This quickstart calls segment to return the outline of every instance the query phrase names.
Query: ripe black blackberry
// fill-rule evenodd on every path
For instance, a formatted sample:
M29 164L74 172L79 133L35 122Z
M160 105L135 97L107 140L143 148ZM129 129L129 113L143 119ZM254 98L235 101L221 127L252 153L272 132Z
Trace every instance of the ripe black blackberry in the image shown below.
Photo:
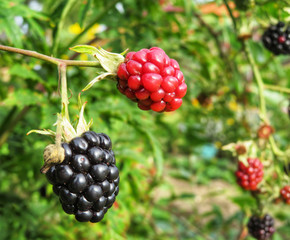
M276 55L285 54L285 55L290 54L290 27L285 28L285 23L283 22L279 22L275 25L273 25L268 28L263 35L262 38L263 43L265 47Z
M258 240L266 240L270 238L273 234L275 231L274 224L274 220L270 215L266 214L263 218L259 218L259 217L254 215L252 216L251 217L247 225L248 226L248 230L251 235Z
M112 148L111 140L107 135L102 133L98 134L92 131L86 131L79 137L75 137L68 143L61 143L65 153L65 157L63 162L53 166L45 173L48 180L53 186L54 193L58 195L64 211L68 214L74 214L76 219L81 222L97 222L101 221L108 209L112 206L119 191L119 171L115 164L115 157Z

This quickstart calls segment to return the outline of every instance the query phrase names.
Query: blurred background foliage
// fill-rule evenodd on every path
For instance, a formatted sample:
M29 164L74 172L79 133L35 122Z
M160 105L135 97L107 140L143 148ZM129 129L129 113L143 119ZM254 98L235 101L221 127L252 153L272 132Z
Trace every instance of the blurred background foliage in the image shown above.
M65 59L91 60L85 55L69 51L69 47L79 44L89 44L102 47L113 52L123 52L127 47L131 51L157 46L162 47L170 57L178 60L188 85L188 91L181 108L175 112L158 114L139 110L136 105L118 92L115 81L101 81L90 90L82 94L82 99L87 102L86 117L94 119L93 131L107 133L111 138L121 176L120 193L115 204L100 224L77 223L72 217L64 213L51 187L39 170L43 162L42 156L43 150L52 141L42 136L25 134L32 129L51 129L56 120L56 113L60 111L60 98L57 91L58 78L57 67L43 61L11 53L1 52L0 69L0 239L154 239L250 239L245 232L245 226L250 215L250 209L255 203L248 193L243 192L235 183L236 159L220 149L223 145L241 140L255 139L260 122L258 114L259 97L257 87L249 64L242 50L242 45L238 38L250 33L250 47L266 84L290 88L290 56L274 56L264 48L260 41L261 35L267 26L280 20L289 21L289 1L279 1L257 0L255 5L250 5L248 11L242 12L230 2L240 32L236 32L223 1L165 0L83 0L0 0L0 44L27 49ZM288 99L285 93L265 88L266 101L268 108L268 115L275 130L274 136L280 148L285 149L289 143L289 119L287 113ZM77 95L86 84L95 77L95 70L91 68L68 67L68 86L71 91L70 106L71 117L76 118L77 110ZM290 207L279 204L270 206L268 212L275 216L277 229L274 240L287 239L290 235Z

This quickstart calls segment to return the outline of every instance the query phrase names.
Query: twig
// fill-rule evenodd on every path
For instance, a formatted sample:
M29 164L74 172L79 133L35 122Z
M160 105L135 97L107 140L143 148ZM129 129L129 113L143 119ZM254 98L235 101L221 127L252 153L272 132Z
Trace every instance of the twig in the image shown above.
M264 88L266 89L275 90L273 91L283 92L289 94L290 94L290 89L288 88L286 88L278 86L266 84L264 84Z
M38 52L21 49L7 46L1 45L0 46L0 50L6 51L8 52L12 52L28 56L43 60L57 65L61 64L65 64L66 66L70 66L89 67L96 67L100 66L100 64L97 60L93 61L85 61L69 60L65 60L48 56L43 54L38 53Z

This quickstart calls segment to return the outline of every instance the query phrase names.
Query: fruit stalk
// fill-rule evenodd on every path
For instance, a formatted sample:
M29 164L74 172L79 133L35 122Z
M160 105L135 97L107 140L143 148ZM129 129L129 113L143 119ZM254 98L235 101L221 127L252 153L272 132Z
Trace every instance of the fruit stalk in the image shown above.
M11 47L3 45L0 45L0 50L6 51L8 52L12 52L28 56L43 60L57 65L61 64L65 64L66 66L70 66L89 67L98 67L101 65L100 64L97 60L93 61L87 61L69 60L65 60L53 57L48 56L34 51L27 50Z
M64 110L64 115L69 121L69 117L68 104L69 104L67 92L67 86L66 69L67 68L66 64L62 64L62 63L58 65L59 75L60 82L61 86L61 94L62 106L62 110Z

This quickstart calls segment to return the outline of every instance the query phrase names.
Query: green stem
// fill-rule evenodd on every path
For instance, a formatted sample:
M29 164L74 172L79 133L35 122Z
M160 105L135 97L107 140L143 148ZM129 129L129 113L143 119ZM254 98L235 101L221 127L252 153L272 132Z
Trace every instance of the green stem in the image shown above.
M256 80L258 87L258 92L260 100L260 106L259 108L260 112L260 116L262 120L263 121L268 124L269 124L269 122L266 115L266 104L264 94L263 92L265 87L262 79L261 75L257 66L250 50L249 43L247 42L243 42L244 49L247 57L252 68L255 80ZM278 156L286 156L277 146L273 136L270 136L269 138L269 142L272 150L275 155Z
M237 31L237 27L236 20L231 9L228 4L227 0L223 0L226 7L229 13L233 23L235 31Z
M273 90L276 91L283 92L289 94L290 94L290 90L289 88L285 88L283 87L277 86L266 84L264 84L264 88L267 89Z
M70 66L89 67L98 67L101 65L100 64L97 60L93 61L85 61L69 60L65 60L52 57L33 51L26 50L12 47L1 45L0 46L0 50L6 51L8 52L12 52L28 56L43 60L57 65L61 64L65 64L66 66Z
M67 86L66 71L66 67L68 67L64 64L60 64L58 65L59 73L59 77L61 85L61 92L62 108L62 112L64 112L64 117L66 117L69 122L69 118L68 103L69 105L67 90Z
M249 62L252 68L255 80L256 80L258 86L258 90L260 101L260 116L263 121L267 123L268 121L266 115L266 106L265 99L263 91L264 87L264 84L261 75L257 66L254 59L249 47L249 43L248 42L244 42L244 49Z

